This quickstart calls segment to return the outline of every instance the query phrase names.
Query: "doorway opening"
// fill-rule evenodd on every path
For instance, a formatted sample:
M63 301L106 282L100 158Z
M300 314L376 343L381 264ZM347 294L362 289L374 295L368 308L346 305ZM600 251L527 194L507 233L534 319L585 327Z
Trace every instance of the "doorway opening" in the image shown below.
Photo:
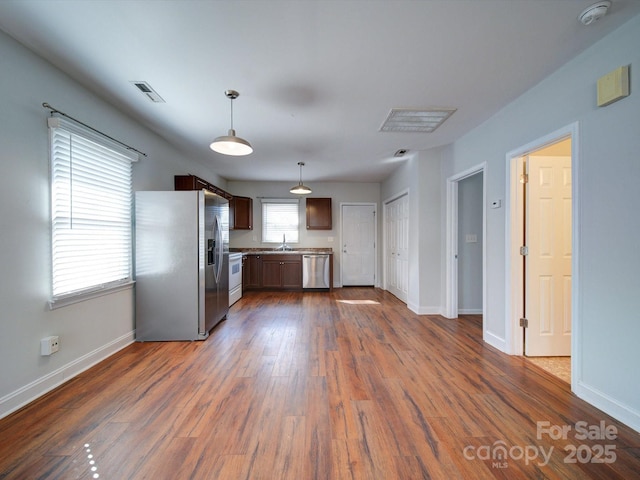
M459 313L482 315L483 340L497 347L500 342L494 340L486 328L487 324L484 320L486 312L486 182L486 163L481 163L447 179L446 230L446 296L444 316L451 319L458 318Z
M507 208L506 289L507 312L506 328L509 353L526 356L543 368L567 380L567 368L575 363L576 312L575 308L576 274L576 222L573 214L577 200L574 190L577 160L577 125L573 124L507 154Z
M483 173L480 172L458 181L458 235L457 256L458 270L457 274L458 282L458 315L482 315L482 271L483 265L482 261L483 241L482 235L483 223L483 186L484 182Z

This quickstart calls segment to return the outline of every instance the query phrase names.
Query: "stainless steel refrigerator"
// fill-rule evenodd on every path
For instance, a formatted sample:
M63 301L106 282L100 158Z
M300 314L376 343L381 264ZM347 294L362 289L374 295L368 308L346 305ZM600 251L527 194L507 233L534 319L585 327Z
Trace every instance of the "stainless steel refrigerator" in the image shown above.
M136 341L205 340L211 329L226 317L229 307L229 274L228 270L229 244L229 205L226 199L205 190L195 191L141 191L135 193L135 253Z

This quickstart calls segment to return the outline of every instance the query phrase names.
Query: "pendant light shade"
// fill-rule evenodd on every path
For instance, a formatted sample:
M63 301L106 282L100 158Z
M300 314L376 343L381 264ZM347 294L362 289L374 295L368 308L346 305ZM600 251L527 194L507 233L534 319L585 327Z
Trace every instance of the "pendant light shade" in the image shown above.
M302 167L306 164L303 162L298 162L298 164L300 168L300 177L299 184L294 186L290 189L290 193L295 194L302 195L306 195L312 193L312 191L309 187L304 185L302 182Z
M228 131L228 135L218 137L210 144L210 148L214 151L222 154L234 156L242 156L247 155L253 152L253 149L248 141L240 137L236 137L236 133L233 127L233 100L239 96L238 92L234 90L225 90L225 96L231 100L231 127Z

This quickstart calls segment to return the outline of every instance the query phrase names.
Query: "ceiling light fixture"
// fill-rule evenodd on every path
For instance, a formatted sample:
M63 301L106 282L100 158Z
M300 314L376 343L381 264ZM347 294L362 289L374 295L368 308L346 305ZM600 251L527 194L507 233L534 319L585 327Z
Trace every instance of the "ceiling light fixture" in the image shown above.
M295 194L302 195L306 195L312 193L312 190L307 186L303 185L302 180L302 167L306 164L303 162L298 162L298 164L300 168L300 177L299 184L295 186L290 189L290 193Z
M589 25L595 22L607 14L608 10L611 6L611 1L605 0L596 3L590 6L581 12L578 18L581 23L585 25Z
M218 137L210 144L210 148L214 151L222 154L236 156L244 156L252 153L253 149L247 140L236 136L236 132L233 128L233 100L239 96L238 92L234 90L225 90L225 96L231 100L231 127L228 132L228 135Z

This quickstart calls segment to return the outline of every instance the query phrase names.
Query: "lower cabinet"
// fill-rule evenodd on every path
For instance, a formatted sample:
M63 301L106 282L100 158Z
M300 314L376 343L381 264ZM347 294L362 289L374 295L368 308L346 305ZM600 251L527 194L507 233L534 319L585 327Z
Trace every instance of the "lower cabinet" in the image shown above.
M302 289L302 268L301 255L290 255L271 255L263 256L262 267L262 288L287 289Z
M243 255L243 290L258 289L262 287L262 260L261 255Z
M267 255L245 255L243 267L243 289L267 289L298 290L302 290L302 255L290 254L279 255L275 254Z

